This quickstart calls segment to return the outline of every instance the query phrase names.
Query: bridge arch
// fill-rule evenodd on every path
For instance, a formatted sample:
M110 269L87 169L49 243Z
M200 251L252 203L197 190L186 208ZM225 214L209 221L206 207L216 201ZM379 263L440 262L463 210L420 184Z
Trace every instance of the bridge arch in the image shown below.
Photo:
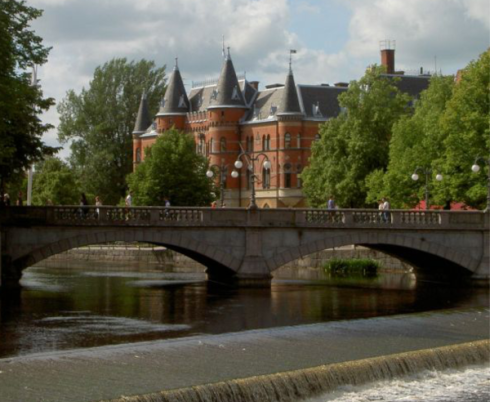
M424 265L437 263L451 265L450 269L469 274L477 271L480 261L468 255L448 247L423 239L397 234L392 234L388 235L383 233L369 232L371 233L360 233L348 234L337 236L330 236L290 249L274 255L265 261L271 273L272 272L284 265L297 259L310 254L333 248L351 245L360 245L377 250L409 263L417 268L424 269ZM428 260L424 264L423 257Z
M177 232L170 230L149 231L145 230L133 230L129 231L113 230L102 230L98 232L94 232L66 237L44 245L12 261L20 275L23 270L45 259L77 247L121 241L126 242L139 242L162 245L169 249L180 253L206 266L208 277L230 277L234 275L240 266L240 261L229 254L224 253L221 249L201 241L197 241L188 233Z

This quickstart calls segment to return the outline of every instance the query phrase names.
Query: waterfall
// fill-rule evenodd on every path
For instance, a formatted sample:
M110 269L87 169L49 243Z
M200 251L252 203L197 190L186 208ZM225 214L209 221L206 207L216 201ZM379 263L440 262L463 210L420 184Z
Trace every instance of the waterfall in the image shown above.
M490 340L472 342L360 360L326 365L274 374L232 380L138 396L124 397L109 402L271 402L293 402L320 394L347 384L356 385L399 377L412 374L426 370L440 370L484 363L490 361Z

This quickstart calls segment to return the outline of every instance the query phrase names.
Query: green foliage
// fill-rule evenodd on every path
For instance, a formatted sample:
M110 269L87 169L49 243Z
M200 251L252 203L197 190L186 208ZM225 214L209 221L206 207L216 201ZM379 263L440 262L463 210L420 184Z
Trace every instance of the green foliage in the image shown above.
M211 193L215 191L213 183L206 175L208 164L207 158L195 153L195 143L192 136L172 129L159 136L155 144L146 150L145 159L128 178L129 187L133 192L134 205L164 205L164 197L168 197L172 206L208 206L213 199Z
M77 205L80 194L79 187L75 174L71 168L64 162L58 158L52 157L36 165L33 180L32 200L34 205Z
M367 194L366 177L376 169L385 169L388 163L388 148L393 124L401 117L409 112L409 96L400 92L394 84L393 79L381 76L382 68L374 67L369 69L361 80L351 82L347 91L339 96L339 104L347 111L323 124L320 129L320 140L313 145L310 164L302 174L304 190L310 205L315 207L324 206L329 195L334 195L337 203L340 207L365 207Z
M486 203L488 171L490 160L490 49L480 55L478 60L471 62L463 71L461 80L455 87L453 95L448 104L441 122L441 128L446 134L444 145L446 149L445 157L441 161L448 175L447 186L450 196L454 200L462 201L471 206L484 209ZM478 155L487 162L479 162L482 169L478 175L471 172L471 167Z
M435 174L441 173L446 177L441 161L445 153L443 143L445 134L440 129L440 121L442 117L447 103L451 96L454 84L452 77L445 77L433 76L430 82L429 88L421 94L420 99L415 105L414 115L403 116L393 127L393 134L390 144L388 169L386 173L382 170L376 170L369 175L366 182L369 189L367 200L372 203L389 194L392 207L397 208L412 207L424 198L425 170L433 170L429 179L431 195L435 197L437 202L444 203L447 195L444 190L444 183L436 185ZM418 181L414 181L410 178L416 168L420 168Z
M0 191L4 189L4 184L14 179L24 169L48 155L55 153L57 149L45 145L41 140L43 134L53 126L42 123L38 115L49 108L55 102L50 98L45 99L39 86L31 84L31 76L25 70L33 64L40 65L46 63L49 49L42 46L42 39L28 28L31 21L41 16L42 12L31 7L26 6L25 1L9 0L0 0L0 150Z
M77 172L84 193L100 195L106 204L116 204L126 192L125 177L133 171L132 152L132 133L136 119L142 93L146 92L151 115L156 114L159 102L165 92L165 68L155 68L154 62L145 60L128 62L124 59L114 59L95 70L93 79L88 89L84 89L77 95L72 89L58 107L60 115L59 140L63 142L72 141L70 162Z
M326 272L331 274L334 276L376 276L378 271L381 267L379 262L371 259L342 259L332 258L325 264L324 268Z

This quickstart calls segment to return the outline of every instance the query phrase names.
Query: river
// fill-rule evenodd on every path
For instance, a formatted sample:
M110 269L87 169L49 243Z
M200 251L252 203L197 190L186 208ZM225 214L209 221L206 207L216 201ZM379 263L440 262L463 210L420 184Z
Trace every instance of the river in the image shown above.
M317 270L304 269L294 274L289 271L279 271L270 288L254 289L236 289L217 286L206 282L203 272L175 268L163 270L119 265L98 265L91 262L73 264L61 263L32 267L24 272L21 292L0 292L0 358L13 357L72 349L213 334L223 334L258 329L264 329L404 314L414 314L437 310L462 310L489 306L489 294L487 288L456 287L437 282L429 278L421 279L412 274L384 274L370 278L332 278ZM348 388L313 400L319 402L334 400L339 401L383 400L390 401L455 401L454 396L441 395L439 399L424 399L406 392L413 387L403 380L356 389L354 394L366 396L354 400ZM410 379L417 383L416 388L433 387L432 393L455 382L469 385L470 378L485 385L473 401L486 400L490 373L488 368L480 367L474 371L430 375ZM387 390L400 394L402 399L395 399Z

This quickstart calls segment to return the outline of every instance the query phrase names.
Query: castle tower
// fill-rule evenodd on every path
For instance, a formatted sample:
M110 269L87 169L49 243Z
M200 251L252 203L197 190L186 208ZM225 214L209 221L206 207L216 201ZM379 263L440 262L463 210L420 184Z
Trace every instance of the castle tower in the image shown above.
M228 53L224 61L216 89L212 92L210 103L207 109L209 126L206 142L214 144L209 154L210 165L218 165L227 172L226 183L227 189L236 189L240 188L241 181L239 176L236 180L230 176L235 161L241 151L240 144L240 130L239 123L248 108L238 82L237 77L228 48ZM233 197L228 190L227 196ZM233 204L237 204L234 200Z
M176 58L175 67L170 77L167 89L159 111L156 116L157 124L157 129L160 133L174 126L177 130L184 130L186 121L186 115L190 110L190 106Z
M152 124L152 120L150 115L146 93L143 93L140 103L136 121L134 129L132 133L133 137L133 165L135 166L142 161L142 146L141 135L145 133Z

